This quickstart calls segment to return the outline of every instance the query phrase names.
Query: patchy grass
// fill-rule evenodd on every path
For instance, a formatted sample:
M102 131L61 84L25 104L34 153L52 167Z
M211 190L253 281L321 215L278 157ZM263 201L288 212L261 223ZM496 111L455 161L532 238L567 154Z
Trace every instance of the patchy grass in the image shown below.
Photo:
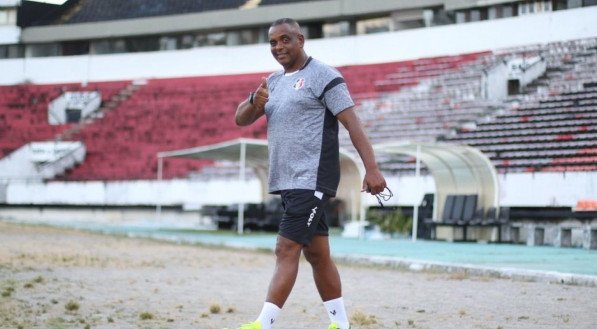
M75 312L79 310L80 306L78 302L71 300L65 304L65 309L70 312Z
M148 312L143 312L139 314L139 318L142 320L151 320L155 318L155 317L152 313Z
M50 328L54 329L65 328L69 325L69 321L68 321L61 317L53 317L47 320L47 324L49 327Z
M219 304L215 303L214 303L209 306L209 310L211 314L219 314L221 311L221 306Z
M6 286L8 287L4 287L2 290L1 296L4 297L10 297L15 290L13 286Z
M354 311L350 318L350 321L355 324L361 326L372 325L377 323L377 320L375 316L367 314L360 310L355 310L357 311Z

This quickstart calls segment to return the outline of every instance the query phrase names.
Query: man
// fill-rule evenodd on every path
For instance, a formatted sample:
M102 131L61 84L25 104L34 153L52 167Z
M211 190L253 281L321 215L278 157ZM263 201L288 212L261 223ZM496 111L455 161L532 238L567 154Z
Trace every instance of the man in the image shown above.
M265 114L268 122L269 176L269 192L281 195L284 212L280 225L275 251L276 265L263 308L256 321L240 326L244 329L270 329L291 291L296 280L301 251L312 267L315 284L327 310L331 321L329 329L349 329L349 323L342 298L341 283L338 271L330 256L327 225L325 221L324 208L329 198L335 196L340 176L338 134L338 120L344 125L365 166L366 172L361 190L375 195L383 191L387 184L377 166L373 150L354 110L354 105L344 80L337 70L307 55L303 49L305 40L298 23L286 17L274 22L268 30L272 56L283 66L282 70L263 79L256 91L251 93L248 99L239 104L236 114L236 123L240 126L250 125Z

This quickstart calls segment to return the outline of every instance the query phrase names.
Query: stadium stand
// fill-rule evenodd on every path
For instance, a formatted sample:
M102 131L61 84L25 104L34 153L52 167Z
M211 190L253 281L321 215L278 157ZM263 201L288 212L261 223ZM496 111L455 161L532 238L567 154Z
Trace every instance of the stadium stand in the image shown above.
M571 171L596 171L596 153L597 121L595 116L596 90L593 86L597 71L595 63L597 59L597 38L551 44L544 46L524 47L492 53L478 54L476 59L455 68L440 64L430 64L431 70L415 74L411 73L389 74L390 79L376 81L376 86L383 88L395 85L394 81L404 82L404 86L415 86L401 91L366 95L359 99L362 118L370 133L371 140L376 143L392 140L417 141L442 141L473 146L487 154L500 172ZM488 100L483 98L483 80L482 72L499 62L520 55L528 56L537 55L543 56L548 64L548 72L534 85L527 87L526 93L512 96L504 100ZM385 158L384 169L408 174L414 172L414 159L406 157L402 162ZM343 146L350 149L350 143L345 135ZM411 80L413 76L420 78Z
M46 85L37 85L29 84L13 86L0 86L0 157L4 157L21 146L32 141L51 140L71 127L71 125L48 125L48 103L66 91L101 90L103 102L107 102L125 86L128 82L105 82L103 83L92 83L83 88L78 84Z
M547 45L544 49L522 49L511 53L535 52L547 58L548 70L544 78L539 81L540 85L531 86L534 92L513 96L506 100L503 112L490 121L478 123L474 129L457 128L457 134L445 137L446 141L471 145L481 150L490 157L498 170L503 172L522 171L528 172L545 171L597 171L597 119L596 115L597 89L592 87L597 73L597 39L588 39Z
M156 154L162 150L187 148L219 142L240 137L265 138L265 122L242 129L236 129L233 118L239 100L247 97L246 91L254 89L254 84L262 75L247 75L149 80L127 100L106 114L102 119L85 126L81 132L72 136L71 140L84 140L88 150L86 163L66 175L65 180L116 180L155 179L157 171L157 163ZM163 178L186 177L190 171L195 171L207 162L187 160L170 160L165 163Z
M490 157L499 171L589 171L597 169L596 89L591 84L596 71L596 39L554 44L543 47L513 49L496 53L486 52L390 63L339 67L355 97L362 119L374 144L390 140L423 141L440 140L477 147ZM0 119L10 137L1 139L3 156L26 142L49 139L82 140L88 147L87 161L59 180L129 180L154 178L157 170L155 155L159 151L211 144L238 137L265 138L265 123L238 130L231 119L238 102L263 74L239 75L149 80L127 99L95 121L78 127L79 132L64 125L52 127L47 124L47 103L65 90L101 90L105 102L132 82L95 83L81 89L74 85L29 85L1 88L2 92L12 96L4 98ZM487 100L482 97L482 72L496 63L521 53L528 55L532 52L546 57L549 70L541 81L546 86L533 86L532 93L512 96L504 101ZM169 160L164 169L164 178L184 177L207 162ZM405 157L402 162L383 158L384 169L405 173L414 172L413 158ZM342 145L350 150L349 137L343 132ZM28 129L32 125L40 129Z
M32 111L23 111L36 116L35 124L41 127L35 134L14 135L8 144L3 145L4 155L30 141L51 139L57 137L64 140L83 141L87 147L86 162L58 180L121 180L152 179L156 177L157 165L155 154L160 151L205 145L239 137L265 138L265 123L238 130L232 119L238 101L246 97L246 91L254 89L254 85L264 74L240 75L149 80L146 85L141 85L128 100L123 101L94 122L80 126L75 130L64 125L51 128L47 123L47 105L54 98L58 97L61 91L88 90L99 89L105 102L131 82L98 83L80 89L74 84L64 85L3 87L7 90L27 90L27 96L18 98L40 98L44 101L31 107L21 104L21 108L32 108ZM472 54L464 56L445 57L402 62L340 67L350 87L357 99L366 100L384 93L399 91L404 86L416 84L420 80L440 73L436 66L445 64L445 70L458 70L459 66L478 58L482 54ZM191 171L195 171L207 162L180 160L168 160L164 169L164 178L184 177ZM28 132L34 131L16 121L5 121L10 128L6 133L22 128ZM397 74L410 75L408 83L397 83ZM372 133L381 133L374 127Z

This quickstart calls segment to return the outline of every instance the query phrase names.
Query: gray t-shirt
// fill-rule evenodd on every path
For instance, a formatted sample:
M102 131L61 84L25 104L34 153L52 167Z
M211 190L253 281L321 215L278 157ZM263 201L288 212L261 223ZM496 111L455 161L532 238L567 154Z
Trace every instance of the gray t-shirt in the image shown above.
M306 189L319 191L335 197L340 177L338 130L337 114L354 105L342 76L336 69L310 57L300 71L287 75L282 71L274 73L268 77L269 100L266 104L265 111L268 122L269 174L269 193L278 193L282 190L295 189Z

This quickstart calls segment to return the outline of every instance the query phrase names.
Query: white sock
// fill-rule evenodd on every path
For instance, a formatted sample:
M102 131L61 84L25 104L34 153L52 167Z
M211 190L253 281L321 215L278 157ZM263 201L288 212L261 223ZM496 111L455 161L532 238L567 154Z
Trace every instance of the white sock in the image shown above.
M264 329L271 329L272 325L273 324L281 309L276 305L272 303L266 302L265 302L263 306L262 310L258 318L257 319L261 324L261 328Z
M343 299L344 298L340 297L339 298L323 302L331 322L336 322L340 329L349 329L350 325L347 317Z

